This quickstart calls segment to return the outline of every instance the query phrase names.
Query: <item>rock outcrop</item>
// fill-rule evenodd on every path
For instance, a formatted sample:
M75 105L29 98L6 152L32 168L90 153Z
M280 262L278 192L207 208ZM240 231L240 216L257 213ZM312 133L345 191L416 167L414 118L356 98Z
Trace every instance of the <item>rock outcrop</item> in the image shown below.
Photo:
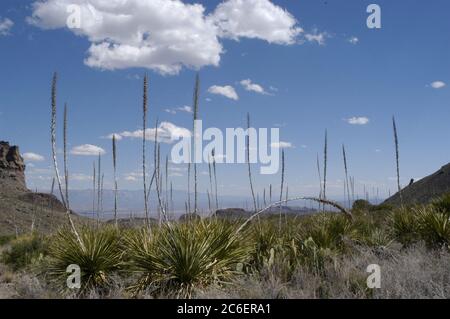
M10 192L19 191L23 192L27 191L25 180L25 165L22 157L20 154L18 146L10 146L8 142L0 141L0 191L6 192Z
M401 190L401 198L399 193L397 193L385 201L385 204L396 205L400 205L402 199L404 204L424 204L428 203L432 200L450 192L450 162L434 173L416 182L412 182L406 187Z
M230 219L242 219L250 217L253 214L241 208L227 208L225 209L220 209L216 210L215 215L217 218Z
M32 231L37 231L46 233L50 232L67 223L67 212L63 204L54 195L34 192L27 189L25 179L25 164L17 146L11 146L8 142L0 141L0 235L26 233ZM73 221L77 223L82 219L74 214Z

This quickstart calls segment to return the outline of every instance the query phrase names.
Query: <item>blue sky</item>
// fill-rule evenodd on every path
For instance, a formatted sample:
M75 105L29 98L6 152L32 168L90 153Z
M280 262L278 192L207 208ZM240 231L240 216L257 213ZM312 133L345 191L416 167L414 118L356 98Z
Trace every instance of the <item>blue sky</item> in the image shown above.
M58 103L61 116L64 102L69 104L69 148L89 144L104 148L103 165L107 187L112 184L111 140L104 137L108 134L141 129L142 75L147 71L150 77L149 96L149 121L153 128L156 117L180 127L190 128L192 114L176 109L191 105L195 72L199 71L201 79L200 115L206 125L220 128L245 126L245 115L249 112L254 127L280 127L281 140L292 144L285 149L287 181L290 194L317 195L319 187L316 165L316 154L322 158L324 131L329 130L329 194L336 197L343 196L343 169L341 146L345 142L348 154L350 175L355 177L358 192L379 188L381 196L395 189L395 164L391 117L395 115L399 131L402 184L408 183L410 178L419 178L433 172L448 162L450 156L448 122L450 114L450 37L450 4L447 0L423 1L397 1L327 0L283 1L251 0L278 16L272 18L280 32L274 35L270 25L253 12L240 18L237 28L223 27L222 33L198 25L180 24L180 30L194 30L200 41L193 47L181 39L180 52L173 56L165 51L149 60L144 58L136 64L128 62L132 58L88 61L93 54L89 49L107 41L106 33L120 45L139 46L144 43L130 41L134 28L144 28L150 41L160 37L174 17L165 17L166 11L148 12L141 10L135 21L122 25L109 24L105 31L89 28L76 33L61 24L58 10L52 10L54 4L67 4L65 0L41 1L40 11L33 1L1 0L0 8L0 138L21 146L22 153L34 153L44 158L28 155L28 185L33 188L49 188L51 183L49 130L51 77L54 70L59 72ZM141 166L141 139L124 138L118 142L119 188L138 189L142 186L137 174ZM218 176L221 194L250 195L245 165L218 165ZM91 169L95 156L74 155L69 156L72 188L89 188ZM187 4L198 3L206 9L197 20L204 23L223 1L186 1L177 7L181 12L194 14ZM368 29L366 7L374 1L382 8L382 29ZM259 193L271 183L277 188L280 182L280 175L260 176L255 165L254 177ZM170 178L176 189L186 189L186 173L183 166L173 170ZM209 92L212 86L232 86L238 96L237 100ZM207 166L201 166L201 192L208 188ZM248 91L240 81L248 79L260 86L256 91ZM156 46L178 45L177 40L158 39ZM240 1L226 2L220 13L226 15L228 9ZM119 15L124 8L111 6L108 13ZM99 0L90 4L102 15L105 8L98 7ZM136 6L158 1L130 0ZM153 67L164 63L169 72ZM162 144L163 153L169 151L171 144ZM359 125L348 123L351 118L359 118ZM149 159L153 152L149 141ZM84 5L87 1L70 1ZM151 22L144 21L149 14Z

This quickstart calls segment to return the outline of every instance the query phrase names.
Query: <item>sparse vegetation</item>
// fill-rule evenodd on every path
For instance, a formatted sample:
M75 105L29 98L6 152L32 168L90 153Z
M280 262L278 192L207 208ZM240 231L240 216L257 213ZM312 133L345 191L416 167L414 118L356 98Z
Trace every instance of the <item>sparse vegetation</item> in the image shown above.
M359 211L352 220L339 213L321 213L300 218L289 217L279 233L278 215L273 215L250 223L240 230L244 221L209 218L181 223L153 225L151 231L146 227L134 229L126 228L86 226L78 230L85 247L81 247L75 235L69 228L65 228L50 238L36 235L22 237L9 243L10 248L3 253L3 261L15 271L31 265L41 264L50 269L45 273L34 271L28 281L32 286L29 291L21 285L22 294L32 294L37 289L52 297L51 287L60 287L62 296L74 293L64 289L67 278L66 267L73 263L81 266L82 288L76 291L77 297L98 298L142 296L171 298L224 297L250 298L254 297L277 298L334 298L338 297L357 298L414 297L426 298L448 297L450 292L450 273L445 265L450 260L449 243L448 214L439 210L432 204L428 206L398 208L392 212ZM367 289L365 267L372 263L379 264L383 270L383 285L380 290Z
M9 247L2 253L1 257L1 261L12 268L13 271L17 271L22 269L32 264L37 262L43 258L48 252L48 248L49 244L47 240L40 235L36 233L32 233L13 240L9 243Z

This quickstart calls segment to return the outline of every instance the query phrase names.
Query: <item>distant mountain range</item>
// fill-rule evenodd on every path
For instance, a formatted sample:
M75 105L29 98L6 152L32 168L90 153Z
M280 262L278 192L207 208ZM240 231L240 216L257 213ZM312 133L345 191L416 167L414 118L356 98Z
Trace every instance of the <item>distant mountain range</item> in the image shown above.
M144 207L142 190L118 190L118 210L120 217L138 216L142 216ZM98 203L96 194L95 202L93 202L93 191L88 189L86 190L70 190L69 195L71 209L81 215L88 216L95 215ZM219 196L219 207L238 207L250 210L252 206L250 197L240 196ZM172 194L173 203L169 203L169 210L174 212L174 216L178 217L186 212L185 207L187 200L187 192L178 190L174 190ZM105 219L111 218L114 207L114 190L104 190L102 197L102 217ZM200 214L204 215L209 213L209 206L207 193L198 193L198 205L200 210ZM303 212L314 210L314 206L308 207L282 206L282 213L288 213ZM149 199L151 215L155 215L158 201L156 192L152 191ZM215 207L215 199L211 198L211 205L214 210ZM268 211L270 213L273 211L279 212L279 208L275 207ZM191 209L193 204L194 197L191 192ZM162 192L162 196L165 197L165 192Z
M118 207L119 215L123 217L132 214L136 216L142 215L144 206L143 197L144 195L142 190L118 190ZM82 215L92 215L94 205L94 211L97 211L97 193L95 203L93 201L93 191L88 189L86 190L70 190L69 195L71 209ZM169 202L169 210L174 211L177 216L185 213L185 206L188 199L186 191L173 190L172 195L173 203ZM224 207L243 207L248 198L241 196L219 196L219 206ZM112 213L114 209L114 191L105 189L102 196L101 211L103 211L106 217ZM201 211L209 211L208 195L200 192L198 195L198 206ZM154 213L156 209L158 201L156 191L152 191L149 197L150 211ZM191 206L194 206L194 196L191 192ZM215 208L215 199L211 198L211 205ZM161 196L164 198L167 197L165 191L163 191ZM167 196L170 198L170 192Z

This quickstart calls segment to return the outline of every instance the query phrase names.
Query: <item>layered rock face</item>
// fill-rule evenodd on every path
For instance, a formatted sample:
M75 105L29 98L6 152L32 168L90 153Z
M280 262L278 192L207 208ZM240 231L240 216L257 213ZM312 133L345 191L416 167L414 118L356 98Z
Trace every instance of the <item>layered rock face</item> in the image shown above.
M8 142L0 141L0 192L19 191L26 192L27 190L25 180L25 165L23 159L20 154L18 146L10 146Z

